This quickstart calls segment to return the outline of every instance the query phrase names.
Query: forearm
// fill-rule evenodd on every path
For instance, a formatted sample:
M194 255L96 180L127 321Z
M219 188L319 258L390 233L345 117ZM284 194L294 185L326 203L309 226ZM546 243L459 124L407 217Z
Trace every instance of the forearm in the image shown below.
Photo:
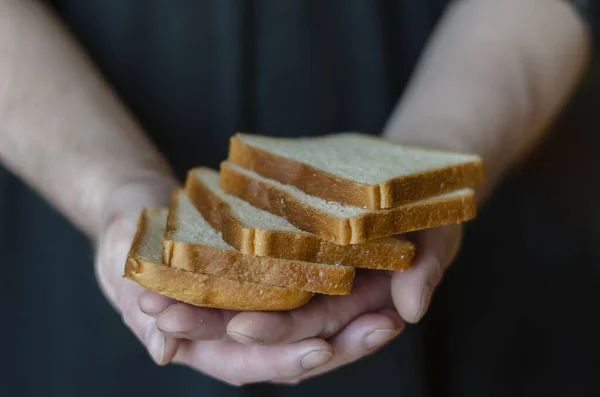
M556 0L466 0L454 4L443 19L426 52L407 91L386 128L385 134L390 138L416 144L477 153L483 157L487 173L486 191L517 161L537 143L575 87L586 66L589 54L589 37L583 22L569 4Z
M147 178L171 178L165 162L143 134L140 128L128 114L66 30L45 6L35 1L20 1L0 0L0 160L52 203L88 235L93 236L100 226L104 203L113 190L124 183Z

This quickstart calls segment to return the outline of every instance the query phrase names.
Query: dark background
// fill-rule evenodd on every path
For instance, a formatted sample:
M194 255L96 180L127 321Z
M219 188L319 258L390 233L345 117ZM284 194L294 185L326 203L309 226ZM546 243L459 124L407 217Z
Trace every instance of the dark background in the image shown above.
M264 387L236 390L179 367L156 368L101 295L94 278L91 252L86 241L57 213L6 171L0 168L0 248L3 272L0 276L1 347L0 396L260 395L270 392L274 395L417 396L599 396L599 360L600 248L600 149L599 124L600 72L596 66L543 145L503 183L467 229L465 247L433 301L431 312L420 326L410 327L397 341L377 355L296 388ZM428 34L442 11L444 2L361 1L343 2L252 2L208 1L145 2L109 0L104 2L56 1L58 10L180 174L196 164L215 166L225 155L227 136L238 128L277 135L327 132L351 128L377 133L402 90ZM307 19L314 37L304 35ZM249 66L239 70L240 61Z

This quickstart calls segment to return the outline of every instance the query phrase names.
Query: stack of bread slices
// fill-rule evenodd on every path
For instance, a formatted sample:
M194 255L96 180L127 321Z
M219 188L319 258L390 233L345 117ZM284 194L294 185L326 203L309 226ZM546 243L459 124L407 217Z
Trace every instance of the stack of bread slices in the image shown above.
M470 188L483 181L483 166L479 156L409 147L357 133L339 133L315 138L275 138L240 133L231 138L228 159L221 164L220 172L209 168L190 169L184 188L174 191L169 208L149 208L142 211L125 268L125 276L148 289L193 305L235 310L289 310L307 303L315 294L344 295L351 293L356 268L395 271L409 270L418 247L399 236L412 231L468 221L476 216L474 193Z

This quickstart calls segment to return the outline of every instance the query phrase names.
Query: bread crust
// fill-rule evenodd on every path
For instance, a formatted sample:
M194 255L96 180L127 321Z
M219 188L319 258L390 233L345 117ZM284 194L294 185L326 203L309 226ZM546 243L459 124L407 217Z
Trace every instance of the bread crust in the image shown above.
M290 310L306 304L312 297L312 293L298 290L238 281L175 269L149 259L140 254L148 224L147 218L155 211L167 209L143 210L138 221L138 229L127 258L123 276L148 289L177 300L197 306L231 310L250 311L275 311Z
M221 231L223 238L227 243L245 254L290 259L318 263L337 264L361 268L402 271L410 268L415 254L415 245L407 241L395 238L390 238L385 241L369 241L361 244L344 246L338 245L322 239L315 235L301 232L256 229L245 226L234 216L228 204L206 186L196 175L202 168L190 170L186 182L186 191L192 202L196 207L215 229Z
M300 229L317 235L326 240L339 245L345 245L363 243L369 240L447 224L463 222L476 217L476 205L473 192L464 196L453 196L419 202L384 210L368 212L352 218L339 218L309 206L297 199L291 194L265 182L250 177L238 172L223 162L221 166L221 186L225 191L242 199L259 208L285 218Z
M334 266L295 260L248 255L234 250L224 250L176 240L176 230L179 222L177 218L178 194L186 194L182 191L176 190L173 195L171 202L163 244L163 262L173 268L236 280L258 283L330 295L346 295L351 292L355 269L347 266ZM221 223L213 219L213 224Z
M284 184L294 186L308 194L328 200L371 210L387 209L439 195L482 183L484 179L483 161L479 158L475 161L395 178L376 185L369 185L342 178L297 161L288 159L244 143L240 138L239 133L230 138L228 161L257 173L267 178L276 180ZM390 145L396 144L390 141Z

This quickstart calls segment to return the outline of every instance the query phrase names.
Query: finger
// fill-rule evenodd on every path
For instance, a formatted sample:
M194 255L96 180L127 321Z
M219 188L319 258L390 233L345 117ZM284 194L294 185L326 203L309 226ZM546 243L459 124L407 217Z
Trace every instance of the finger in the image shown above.
M427 310L432 294L442 278L444 272L452 259L456 254L460 245L461 235L461 225L451 225L419 232L416 237L418 253L411 270L406 272L397 272L393 274L391 283L392 297L396 308L404 320L413 323L418 322Z
M389 290L390 276L388 272L366 271L357 274L354 283L352 294L345 296L320 296L301 308L287 312L272 312L268 313L244 312L237 315L228 323L227 330L230 337L241 343L267 344L280 343L288 343L312 337L327 338L336 333L355 317L362 313L376 310L391 303Z
M235 385L268 381L274 378L285 377L296 377L324 364L332 358L332 348L327 342L321 339L309 339L291 344L271 346L244 345L234 341L183 341L174 361L185 364L223 381Z
M375 352L399 335L404 328L404 323L395 310L389 309L384 309L378 312L364 314L354 320L338 334L329 341L334 349L334 355L333 359L321 366L298 377L286 378L278 378L273 381L280 383L295 384L301 380L331 371L337 368L358 360Z
M149 353L154 361L159 365L165 365L172 361L180 345L180 340L159 330L156 325L156 320L152 321L146 329L145 337L143 341L145 344Z
M228 322L238 312L197 307L182 303L178 303L169 307L160 314L157 319L157 327L162 331L172 336L185 339L200 340L215 340L227 337L226 330L226 326Z
M179 340L157 329L156 324L156 319L142 312L138 303L140 297L146 290L140 286L128 280L122 280L122 285L120 291L120 302L119 306L122 312L124 322L147 348L150 355L157 364L164 365L171 361L177 351L179 344Z
M138 303L141 310L145 313L151 316L156 317L172 305L177 303L177 301L171 298L164 296L152 291L145 291L140 295Z

